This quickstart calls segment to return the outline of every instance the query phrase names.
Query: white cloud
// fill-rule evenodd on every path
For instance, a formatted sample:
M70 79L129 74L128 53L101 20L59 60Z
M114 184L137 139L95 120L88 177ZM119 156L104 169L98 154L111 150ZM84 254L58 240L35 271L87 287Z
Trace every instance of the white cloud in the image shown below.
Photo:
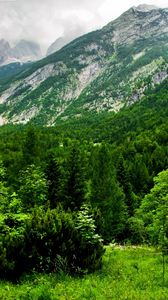
M37 41L41 44L42 48L44 49L57 38L65 34L65 35L78 36L84 33L100 27L117 17L123 12L132 6L136 6L142 3L152 4L164 7L168 6L168 0L118 0L116 1L108 0L36 0L0 0L0 38L5 38L11 42L17 41L22 38Z
M146 3L146 4L153 5L160 7L168 7L168 1L162 0L146 0L148 1L140 0L118 0L117 3L116 2L114 6L114 2L111 1L113 0L105 0L99 8L99 14L101 15L102 19L108 22L117 17L122 13L128 9L133 6L138 6L138 5Z

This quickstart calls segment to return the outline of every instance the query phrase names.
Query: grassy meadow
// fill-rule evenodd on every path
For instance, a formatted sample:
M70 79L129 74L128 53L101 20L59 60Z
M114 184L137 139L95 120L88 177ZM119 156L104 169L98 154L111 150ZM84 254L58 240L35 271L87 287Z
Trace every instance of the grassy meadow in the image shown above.
M168 257L165 258L165 281L163 286L162 265L162 254L153 248L143 247L121 247L107 246L103 259L103 265L102 269L92 274L86 275L82 277L72 277L60 272L60 275L52 274L33 274L22 277L21 281L17 283L6 282L1 281L0 286L0 299L3 300L7 299L12 300L17 300L21 299L29 300L79 300L83 299L94 300L116 299L117 300L151 300L163 300L168 299L168 265L167 267Z

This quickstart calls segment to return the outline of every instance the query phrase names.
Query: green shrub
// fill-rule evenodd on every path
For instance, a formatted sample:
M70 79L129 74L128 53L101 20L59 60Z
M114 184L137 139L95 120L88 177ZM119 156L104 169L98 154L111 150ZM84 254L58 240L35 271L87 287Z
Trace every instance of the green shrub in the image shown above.
M146 238L146 234L144 224L142 219L139 219L135 217L132 217L128 219L129 233L131 243L136 244L140 244L144 243Z
M6 214L0 224L0 233L1 231L0 240L0 277L2 278L9 277L10 279L14 279L25 271L27 270L27 265L25 247L25 225L26 221L30 216L23 214L16 214L18 215L10 214Z
M77 264L81 270L85 270L85 272L93 271L94 270L100 268L102 259L102 256L104 252L104 250L101 237L97 234L96 233L96 229L95 222L93 218L93 216L90 212L88 207L84 204L79 212L78 212L76 220L76 229L78 230L79 240L80 243L76 259Z
M28 218L21 222L21 220L9 218L4 220L3 229L3 233L0 237L0 277L16 278L25 272L35 271L38 272L58 272L62 271L67 273L76 274L86 273L95 270L101 266L101 259L104 252L102 242L99 235L95 234L95 226L91 215L88 214L88 209L85 207L77 214L68 213L63 211L49 209L45 212L43 208L36 208Z

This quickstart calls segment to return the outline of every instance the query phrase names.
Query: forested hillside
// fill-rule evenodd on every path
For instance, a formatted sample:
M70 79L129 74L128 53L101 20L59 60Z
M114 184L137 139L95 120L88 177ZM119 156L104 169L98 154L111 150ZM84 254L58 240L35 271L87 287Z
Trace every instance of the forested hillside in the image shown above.
M149 90L141 101L115 115L111 113L103 113L91 119L86 117L75 122L68 121L55 127L36 127L30 124L26 126L15 126L11 125L0 127L0 154L1 158L0 173L0 228L1 232L0 241L0 273L2 277L14 278L25 272L33 270L50 272L58 270L61 263L69 273L85 273L101 267L101 259L103 252L103 245L114 240L117 242L137 244L145 242L160 245L160 236L163 230L162 225L164 219L165 242L167 239L167 186L168 150L167 146L168 138L168 97L167 93L168 81L166 80L154 90Z

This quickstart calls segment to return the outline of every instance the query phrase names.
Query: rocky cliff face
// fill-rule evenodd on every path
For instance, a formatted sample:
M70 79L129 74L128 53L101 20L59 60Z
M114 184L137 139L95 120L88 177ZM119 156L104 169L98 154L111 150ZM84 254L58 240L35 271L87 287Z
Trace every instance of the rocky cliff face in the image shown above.
M40 48L40 46L36 43L24 40L19 41L14 47L11 47L8 42L3 39L1 40L0 41L0 65L3 65L15 62L21 62L34 61L40 59L42 56Z
M126 12L117 19L100 30L85 35L73 41L62 49L35 64L25 72L14 78L11 84L0 87L1 94L0 99L1 107L1 122L13 122L17 123L21 122L25 123L31 120L39 124L54 125L58 119L63 120L68 118L81 117L86 114L95 113L102 111L114 111L116 112L125 106L130 105L141 98L149 87L151 88L163 81L168 75L168 10L158 8L151 6L142 5L137 7L133 7Z

